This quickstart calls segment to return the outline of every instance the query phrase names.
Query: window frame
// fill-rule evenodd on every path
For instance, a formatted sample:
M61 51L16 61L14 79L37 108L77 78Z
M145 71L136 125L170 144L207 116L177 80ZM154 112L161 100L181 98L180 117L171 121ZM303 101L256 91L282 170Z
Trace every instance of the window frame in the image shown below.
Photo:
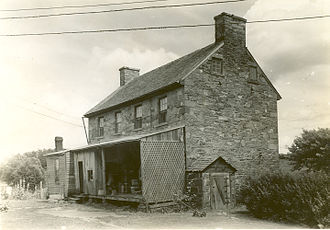
M257 66L251 65L249 67L249 81L256 82L258 82L258 71ZM254 71L253 75L251 69L252 71L252 68Z
M143 117L142 104L141 104L134 106L134 129L141 129L142 127L142 121ZM141 110L139 115L137 110L138 108L141 109Z
M56 158L54 164L54 180L56 185L59 185L60 183L59 176L59 172L60 164L59 166L60 161L59 163L59 158Z
M104 135L104 128L105 120L104 116L100 116L102 117L98 117L98 135L99 137L103 137ZM103 118L102 127L101 125L101 121Z
M214 74L219 75L223 75L224 73L224 63L222 58L216 57L212 57L211 62L211 73ZM220 68L219 66L220 63Z
M93 169L88 169L90 170L87 170L88 181L93 181L94 176L93 175Z
M116 111L114 115L115 115L115 134L121 133L120 132L120 126L122 122L122 115L121 111ZM117 117L118 113L120 115L120 119L118 122L118 115Z
M160 124L162 123L166 123L167 121L167 117L168 103L167 96L162 96L164 97L160 97L158 101L158 109L159 113L158 114L159 118L158 120ZM166 99L166 107L164 110L164 106L162 109L162 105L163 105L165 104L161 102Z

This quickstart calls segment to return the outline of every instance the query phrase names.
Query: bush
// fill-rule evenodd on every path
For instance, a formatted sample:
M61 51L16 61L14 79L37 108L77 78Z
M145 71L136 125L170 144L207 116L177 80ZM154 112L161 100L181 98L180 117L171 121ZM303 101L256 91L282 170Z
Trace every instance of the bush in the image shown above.
M291 174L271 174L264 175L258 178L249 178L241 190L238 197L238 202L245 205L250 212L256 217L261 218L305 224L311 227L316 227L319 223L329 228L330 224L330 221L328 213L329 201L329 187L330 183L326 174L315 173L313 174L297 175Z
M34 191L25 190L24 188L20 187L14 187L12 190L11 195L9 197L10 199L19 200L37 199L39 199L41 197L40 193L40 189L37 189Z

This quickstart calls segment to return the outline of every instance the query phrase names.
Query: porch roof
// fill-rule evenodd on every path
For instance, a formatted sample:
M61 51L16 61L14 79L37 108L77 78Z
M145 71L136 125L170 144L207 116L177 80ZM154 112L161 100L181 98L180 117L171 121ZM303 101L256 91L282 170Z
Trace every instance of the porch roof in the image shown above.
M117 144L130 142L139 141L144 138L158 134L181 128L185 127L183 126L185 125L182 125L174 127L166 129L165 129L151 133L137 135L124 137L109 141L93 144L91 144L83 146L70 149L70 151L78 151L96 147L102 147L109 146Z
M72 151L78 151L87 149L91 148L100 147L110 146L116 144L124 143L129 142L139 141L140 139L144 137L145 136L139 135L135 136L130 136L117 139L109 141L93 144L91 144L83 146L70 149Z
M44 154L44 156L48 156L57 155L63 154L70 151L71 150L66 149L64 150L63 150L55 152L48 153Z
M151 136L165 132L185 127L184 125L181 125L174 127L166 129L165 129L151 133L143 134L139 135L131 136L124 137L109 141L92 144L87 145L73 148L60 151L56 152L48 153L43 156L49 156L62 154L71 151L78 151L93 148L98 147L102 147L109 146L122 143L132 142L141 140L143 138Z

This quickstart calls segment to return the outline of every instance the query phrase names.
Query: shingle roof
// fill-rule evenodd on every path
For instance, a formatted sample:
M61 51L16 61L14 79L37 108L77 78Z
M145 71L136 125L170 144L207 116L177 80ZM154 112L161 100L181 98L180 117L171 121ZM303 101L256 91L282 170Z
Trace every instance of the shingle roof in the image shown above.
M185 77L195 68L222 45L221 43L213 43L203 48L198 50L191 53L162 66L157 68L134 79L125 85L119 88L99 103L85 114L86 118L94 114L131 100L141 97L145 95L156 91L173 84L179 83L181 79Z
M187 171L193 171L191 172L197 171L201 172L205 170L207 167L220 158L227 164L232 168L235 170L236 170L232 165L225 161L222 157L218 156L204 156L202 157L201 157L192 162L190 166L187 167Z

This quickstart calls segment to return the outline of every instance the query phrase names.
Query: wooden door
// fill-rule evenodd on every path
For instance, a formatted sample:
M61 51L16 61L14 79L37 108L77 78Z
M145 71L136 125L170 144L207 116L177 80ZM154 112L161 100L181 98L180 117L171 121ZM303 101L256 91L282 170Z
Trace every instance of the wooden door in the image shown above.
M83 193L84 192L83 189L84 182L82 181L84 180L83 173L83 162L81 161L78 162L79 177L80 193Z
M224 210L229 199L228 194L230 194L230 188L229 173L211 173L210 176L210 199L211 209L218 210Z

